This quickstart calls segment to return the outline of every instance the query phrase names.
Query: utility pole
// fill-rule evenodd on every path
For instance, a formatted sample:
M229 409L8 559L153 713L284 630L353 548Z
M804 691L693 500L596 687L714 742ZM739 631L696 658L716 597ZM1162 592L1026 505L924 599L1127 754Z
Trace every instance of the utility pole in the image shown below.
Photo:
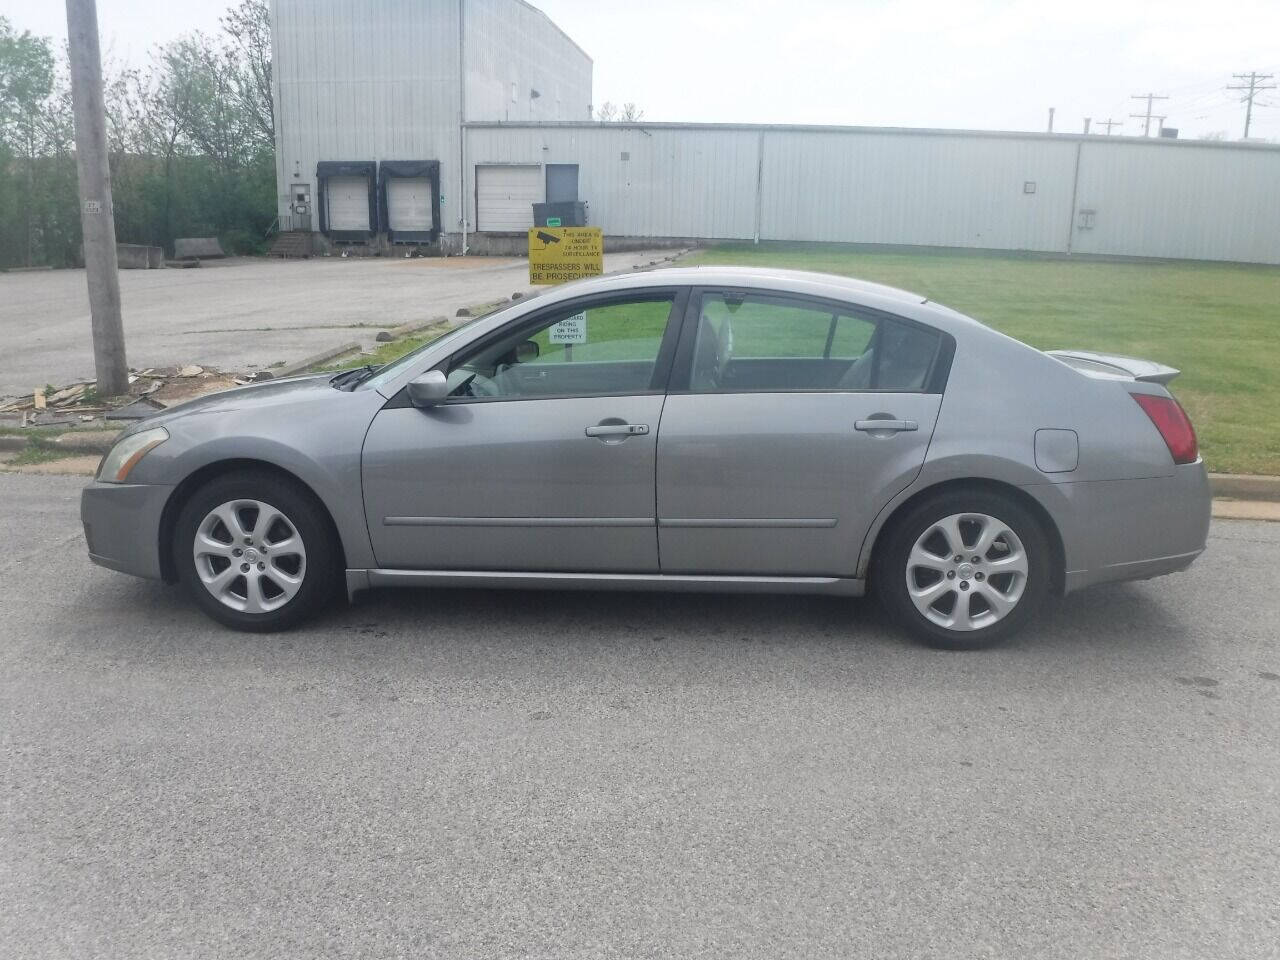
M1099 125L1107 127L1106 134L1107 136L1111 135L1112 128L1116 126L1122 126L1122 122L1112 120L1109 118L1105 121L1099 121Z
M1131 114L1131 118L1144 119L1144 131L1143 136L1147 137L1150 133L1151 120L1154 119L1153 114L1153 101L1169 99L1169 96L1158 96L1153 93L1149 93L1144 95L1131 95L1130 99L1147 100L1147 105L1145 114Z
M96 0L66 0L69 64L71 79L83 240L98 394L106 398L127 393L128 379L123 332L101 66Z
M1246 113L1243 136L1244 140L1249 138L1254 100L1257 93L1263 90L1276 89L1276 84L1264 84L1263 81L1274 79L1274 74L1260 74L1255 71L1245 74L1233 74L1234 79L1248 82L1237 85L1230 85L1225 89L1244 91L1242 102L1246 103Z
M1052 134L1054 125L1054 117L1056 108L1050 107L1048 110L1048 126L1047 131Z
M1090 129L1092 118L1088 117L1084 118L1083 132L1086 136L1090 133Z

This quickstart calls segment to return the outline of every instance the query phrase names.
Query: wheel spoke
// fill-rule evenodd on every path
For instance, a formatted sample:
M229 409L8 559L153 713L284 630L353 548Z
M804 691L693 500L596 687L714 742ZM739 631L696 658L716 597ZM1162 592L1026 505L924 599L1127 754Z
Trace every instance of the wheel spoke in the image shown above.
M947 541L951 553L955 555L962 555L966 549L960 527L961 515L954 515L939 522L936 526L943 534Z
M1006 528L992 518L984 517L982 521L982 528L977 541L973 547L965 550L971 550L972 554L984 559L990 551L996 539L1006 532Z
M994 618L1001 619L1011 610L1016 603L1016 598L1011 599L987 583L979 583L975 585L975 592L983 597L986 601Z
M985 568L989 576L1012 573L1019 574L1025 576L1028 571L1028 563L1026 553L1019 549L1009 555L987 562Z
M196 556L215 556L233 559L233 552L236 548L233 543L224 543L214 539L206 533L202 532L196 535Z
M295 534L291 534L290 536L278 542L265 544L270 548L272 556L289 556L294 555L305 556L302 546L302 542Z
M202 581L210 592L219 597L224 593L227 587L241 572L236 565L232 564L220 572L214 573L206 567L200 568L198 572Z
M923 568L945 573L950 567L949 559L937 556L922 547L918 542L908 557L908 568Z
M302 584L305 573L301 569L297 575L288 572L275 565L274 561L269 565L267 573L272 581L276 583L286 594L292 596Z
M261 543L267 543L267 535L277 520L283 521L292 530L291 526L283 515L273 507L262 505L259 510L256 518L253 533L254 538Z
M249 535L249 531L245 529L240 519L238 508L242 505L238 503L227 503L213 511L212 516L220 520L232 537L238 540L242 540Z
M942 579L926 587L917 587L909 585L909 592L918 609L923 612L927 610L943 596L954 589L953 584L946 579Z
M266 610L266 602L261 589L261 575L256 571L252 571L245 576L246 586L246 599L244 605L243 612L250 613L260 613Z

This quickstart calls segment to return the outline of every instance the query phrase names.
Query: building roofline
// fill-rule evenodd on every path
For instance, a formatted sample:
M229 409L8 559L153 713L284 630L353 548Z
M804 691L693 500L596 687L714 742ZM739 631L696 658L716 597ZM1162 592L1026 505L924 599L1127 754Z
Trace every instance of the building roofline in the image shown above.
M594 65L593 58L562 28L547 14L528 0L513 0L529 9L541 17L554 29L590 63Z
M759 124L745 123L585 121L467 121L462 125L468 128L544 129L553 128L576 129L694 130L762 132L861 133L866 134L961 137L997 139L1044 140L1067 142L1103 142L1225 149L1280 151L1280 144L1235 141L1191 140L1171 138L1092 134L906 127L800 124Z

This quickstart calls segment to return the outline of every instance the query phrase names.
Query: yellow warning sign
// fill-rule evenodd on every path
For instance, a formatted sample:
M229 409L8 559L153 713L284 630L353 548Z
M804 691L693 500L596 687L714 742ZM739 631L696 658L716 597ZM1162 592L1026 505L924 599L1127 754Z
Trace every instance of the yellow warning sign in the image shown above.
M528 241L530 283L536 285L551 285L603 274L603 233L600 227L536 227L529 230Z

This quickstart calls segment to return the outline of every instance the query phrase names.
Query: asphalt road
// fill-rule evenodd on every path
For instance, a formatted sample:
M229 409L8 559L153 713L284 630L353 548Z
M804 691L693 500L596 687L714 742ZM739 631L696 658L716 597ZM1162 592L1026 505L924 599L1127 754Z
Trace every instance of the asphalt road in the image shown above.
M221 632L187 606L176 591L92 568L77 532L77 480L0 475L0 713L4 796L0 845L0 954L16 957L490 957L1261 958L1280 951L1280 524L1216 522L1207 554L1185 575L1080 594L1011 646L981 654L942 654L903 642L868 600L456 592L379 594L300 633L262 637Z
M351 340L369 349L378 331L411 321L425 320L530 290L527 260L515 258L329 258L300 261L257 259L209 261L201 269L129 270L119 273L128 360L133 368L198 364L233 372L246 372L278 362L290 363ZM83 269L0 274L0 334L5 344L0 372L0 397L22 394L49 383L59 386L94 375L85 275ZM605 271L627 270L675 251L609 254L605 259Z

